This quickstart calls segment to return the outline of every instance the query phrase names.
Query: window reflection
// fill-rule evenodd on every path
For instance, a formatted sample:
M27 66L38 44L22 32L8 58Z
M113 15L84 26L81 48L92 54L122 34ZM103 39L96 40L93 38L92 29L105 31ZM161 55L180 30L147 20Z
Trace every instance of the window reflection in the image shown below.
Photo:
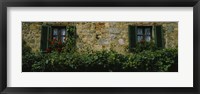
M150 42L151 38L150 36L146 36L145 39L147 42Z
M59 29L55 28L53 30L53 35L58 35L58 30Z
M142 26L138 28L137 27L136 34L137 38L137 42L140 42L142 40L146 40L144 41L150 42L151 40L151 27L149 27L143 26L145 27Z
M136 41L140 42L143 38L143 36L137 36L137 37L138 40Z
M143 33L142 28L138 28L137 31L137 35L142 35Z
M66 32L65 29L61 29L61 35L65 35Z
M65 37L62 37L61 40L63 42L65 42Z
M150 28L145 28L145 35L150 35Z

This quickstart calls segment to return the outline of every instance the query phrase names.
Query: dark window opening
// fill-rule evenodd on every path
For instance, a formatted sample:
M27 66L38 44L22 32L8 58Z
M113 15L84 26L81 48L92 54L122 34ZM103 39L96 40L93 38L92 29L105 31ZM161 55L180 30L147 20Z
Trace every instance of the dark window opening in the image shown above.
M42 53L46 53L48 51L46 51L50 46L52 44L48 44L51 43L48 41L51 41L55 39L60 42L65 43L66 43L66 47L70 48L68 49L73 49L68 46L70 45L67 45L67 41L70 40L71 40L70 42L73 48L76 48L76 27L74 26L56 26L42 25L41 32L41 41L40 48Z
M162 26L154 26L154 29L153 26L131 26L130 24L129 29L129 50L132 52L134 48L135 46L136 48L137 43L143 41L141 40L148 42L152 41L152 40L154 41L156 46L159 48L163 48L164 42L163 35Z

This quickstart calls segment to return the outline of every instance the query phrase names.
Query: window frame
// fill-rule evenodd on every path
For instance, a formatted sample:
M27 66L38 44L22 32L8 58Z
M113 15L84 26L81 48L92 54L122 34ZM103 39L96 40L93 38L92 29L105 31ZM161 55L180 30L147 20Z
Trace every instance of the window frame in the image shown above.
M151 28L151 39L150 43L151 41L155 42L156 47L161 48L161 49L164 48L164 36L163 29L162 25L156 25L148 26L132 25L128 25L129 43L129 50L130 52L134 52L134 49L137 45L138 41L137 36L137 30L139 26L139 28L143 27L141 28L145 27L144 28L146 27Z
M58 31L57 38L58 36L57 40L62 42L63 43L66 41L62 41L62 37L65 37L66 39L67 35L67 31L66 26L51 26L51 31L52 31L50 35L49 35L52 41L54 38L54 33L53 29L57 28L58 30ZM65 29L65 35L62 35L62 33L61 29Z
M140 42L138 41L138 36L142 36L142 40L145 40L145 42L149 42L153 40L152 33L154 31L152 30L153 26L136 26L137 27L135 32L136 32L136 44L137 42ZM145 30L146 28L150 28L150 35L145 35ZM143 34L142 35L138 35L138 28L141 28L142 29L142 32ZM145 37L146 38L146 36L150 36L150 41L146 41ZM140 41L142 41L140 40Z

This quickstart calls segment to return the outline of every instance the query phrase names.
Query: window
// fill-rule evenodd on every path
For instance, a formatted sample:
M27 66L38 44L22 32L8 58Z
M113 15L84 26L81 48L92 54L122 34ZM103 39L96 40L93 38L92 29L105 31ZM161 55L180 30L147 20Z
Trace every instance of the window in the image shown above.
M137 38L137 42L140 42L142 40L146 40L144 41L150 42L152 38L152 27L150 26L140 26L139 28L138 26L136 31L138 32L136 32Z
M163 47L163 37L162 26L153 26L155 27L151 26L129 26L129 45L130 51L134 51L132 49L136 46L137 42L141 42L139 41L144 40L147 42L150 42L152 40L154 41L156 46L159 47ZM154 38L153 36L154 34Z
M66 34L66 27L52 27L52 32L53 30L52 34L52 38L58 40L62 42L62 43L65 42Z
M75 26L53 26L43 25L41 31L41 41L40 46L41 52L46 52L46 50L49 46L50 45L48 41L50 40L57 39L57 40L63 42L61 43L66 42L65 39L70 36L75 35L76 35L76 30Z

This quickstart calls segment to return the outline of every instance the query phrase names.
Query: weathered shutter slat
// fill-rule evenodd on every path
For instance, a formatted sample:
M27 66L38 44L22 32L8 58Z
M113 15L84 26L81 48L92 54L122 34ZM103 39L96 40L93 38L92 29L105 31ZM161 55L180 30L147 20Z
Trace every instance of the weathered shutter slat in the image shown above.
M48 26L48 37L51 41L53 38L53 34L52 27L50 26Z
M129 49L132 53L134 47L136 46L136 26L129 26Z
M162 48L163 46L163 37L162 26L155 26L155 39L156 45L157 47Z
M48 49L48 43L50 42L48 42L50 31L50 27L45 25L42 26L41 37L41 44L40 49L41 47L41 52L46 52L47 47Z
M47 37L48 37L47 40L47 48L49 48L50 44L49 43L49 39L51 41L53 38L53 34L51 26L48 26L48 30L47 34L48 32Z

